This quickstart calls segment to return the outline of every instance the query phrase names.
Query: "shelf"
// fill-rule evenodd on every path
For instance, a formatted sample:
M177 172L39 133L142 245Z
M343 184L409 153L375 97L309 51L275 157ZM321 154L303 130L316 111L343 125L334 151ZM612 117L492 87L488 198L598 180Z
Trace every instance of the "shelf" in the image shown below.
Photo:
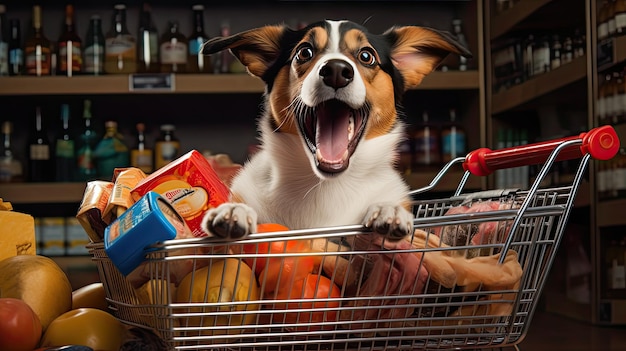
M532 1L519 1L511 8L497 15L492 18L492 24L490 36L492 40L501 36L506 33L529 16L536 12L539 9L554 0L534 0Z
M617 64L622 63L626 61L626 36L619 36L621 37L614 38L604 41L598 45L598 72L602 72L608 70L612 68Z
M544 74L534 77L523 83L514 86L504 91L493 94L492 99L491 108L493 114L501 113L543 96L587 77L587 62L586 55L576 59L569 63L561 66L556 69Z
M181 74L173 76L172 89L136 90L130 90L130 80L128 75L83 76L69 77L56 76L38 77L29 76L9 77L0 77L0 95L40 95L85 94L123 94L132 93L136 94L157 93L179 94L202 93L264 93L264 84L260 79L244 74L205 75L195 74ZM417 89L478 89L480 80L478 71L455 71L451 72L434 72L425 78L422 85Z

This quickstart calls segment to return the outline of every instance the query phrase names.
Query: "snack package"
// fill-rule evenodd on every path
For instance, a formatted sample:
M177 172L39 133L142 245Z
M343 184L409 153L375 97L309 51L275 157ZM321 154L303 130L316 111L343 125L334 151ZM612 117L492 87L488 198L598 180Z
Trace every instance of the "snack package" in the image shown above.
M106 207L103 213L105 217L110 215L113 218L118 218L129 208L134 204L134 200L131 194L131 190L143 179L147 176L141 169L133 167L127 168L116 168L114 172L114 184L112 192Z
M228 187L222 182L206 158L198 150L192 150L141 180L131 192L134 200L136 201L149 192L153 191L163 196L170 201L175 209L183 218L195 237L209 236L201 227L201 222L206 211L217 206L222 203L228 201L230 192Z
M0 261L13 256L25 254L36 255L36 247L34 218L30 215L24 213L14 212L10 202L4 202L0 197L0 226L3 230L0 230Z
M103 242L105 229L112 220L111 216L104 215L114 184L107 181L96 180L88 182L76 217L88 235L92 242Z

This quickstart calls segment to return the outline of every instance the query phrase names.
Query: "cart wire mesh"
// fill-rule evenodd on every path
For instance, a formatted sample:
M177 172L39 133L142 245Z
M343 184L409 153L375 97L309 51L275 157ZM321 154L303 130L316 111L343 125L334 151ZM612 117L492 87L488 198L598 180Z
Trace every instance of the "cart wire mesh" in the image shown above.
M429 194L445 174L467 160L460 157L447 163L428 186L411 192L414 233L400 242L390 242L360 225L257 233L236 241L202 238L165 241L152 246L143 264L128 276L123 276L107 257L102 243L89 244L89 250L98 267L110 307L115 316L127 324L152 329L174 350L214 349L231 350L449 350L500 348L517 345L525 336L564 232L573 203L592 154L582 153L572 183L556 187L542 187L543 182L562 151L581 146L582 138L560 141L549 153L530 189L503 189L463 193L470 171L464 173L454 194L447 197L422 200L417 195Z

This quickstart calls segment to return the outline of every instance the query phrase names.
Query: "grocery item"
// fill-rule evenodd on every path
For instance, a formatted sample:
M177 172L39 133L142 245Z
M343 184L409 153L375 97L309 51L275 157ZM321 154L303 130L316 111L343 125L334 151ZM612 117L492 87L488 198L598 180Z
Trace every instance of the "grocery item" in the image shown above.
M11 203L5 202L0 198L0 227L2 230L0 233L0 261L6 258L24 254L32 255L36 254L35 228L34 219L31 215L12 211Z
M106 227L104 238L105 250L111 261L124 275L128 275L142 263L149 246L161 241L174 239L178 236L185 236L183 233L189 230L182 218L165 198L155 192L148 192L119 217Z
M81 308L71 310L59 316L52 321L42 337L41 342L42 347L65 345L83 345L99 351L118 351L126 338L126 329L122 323L112 315L99 309L93 308Z
M31 351L38 345L42 332L42 327L38 317L29 305L23 301L15 298L0 298L0 350L7 351Z
M105 229L112 220L111 216L104 216L105 209L108 203L114 184L113 182L96 180L88 182L76 217L92 242L103 242Z
M70 310L72 303L72 288L67 276L59 266L50 258L39 255L19 255L0 260L0 297L11 297L23 300L33 309L39 318L44 332L53 319Z
M106 293L102 282L95 282L84 286L77 289L72 292L72 309L85 308L95 308L100 309L104 311L109 311L108 307L108 303L106 300Z
M260 296L259 288L251 268L242 261L231 257L227 257L223 259L213 259L207 266L190 273L182 281L176 291L176 303L223 303L223 305L215 306L181 308L179 312L186 313L243 312L239 314L233 314L194 316L185 317L186 325L211 327L212 326L232 326L232 329L217 328L198 331L202 335L217 335L243 333L242 327L255 322L257 316L253 313L243 313L247 311L253 311L259 308L258 303L242 304L231 304L235 302L256 301Z
M199 237L209 235L201 229L201 224L204 213L209 209L215 207L229 199L229 189L219 178L205 157L196 150L192 150L143 179L131 192L136 201L148 192L153 191L162 195L171 202L174 208L184 219L194 236Z
M110 216L114 218L120 217L124 212L134 204L134 201L131 194L131 191L146 175L141 169L132 167L117 169L114 172L114 185L106 207L103 213L104 217Z

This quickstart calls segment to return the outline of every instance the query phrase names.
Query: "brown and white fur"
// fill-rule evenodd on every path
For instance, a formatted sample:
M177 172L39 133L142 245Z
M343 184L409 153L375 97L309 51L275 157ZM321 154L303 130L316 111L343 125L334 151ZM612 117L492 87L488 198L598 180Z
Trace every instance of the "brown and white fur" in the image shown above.
M371 34L362 26L352 22L327 20L312 24L302 30L293 30L281 25L263 27L208 41L203 48L204 55L228 49L245 65L249 73L263 80L266 85L264 111L259 120L261 150L246 163L231 185L232 201L207 212L202 225L206 231L221 237L239 238L255 231L257 222L274 222L295 229L357 224L363 224L392 240L398 240L411 232L413 216L409 211L409 188L395 168L397 147L404 135L404 125L399 116L400 99L406 90L414 88L450 53L471 56L466 48L460 46L448 33L415 26L394 27L379 35Z

